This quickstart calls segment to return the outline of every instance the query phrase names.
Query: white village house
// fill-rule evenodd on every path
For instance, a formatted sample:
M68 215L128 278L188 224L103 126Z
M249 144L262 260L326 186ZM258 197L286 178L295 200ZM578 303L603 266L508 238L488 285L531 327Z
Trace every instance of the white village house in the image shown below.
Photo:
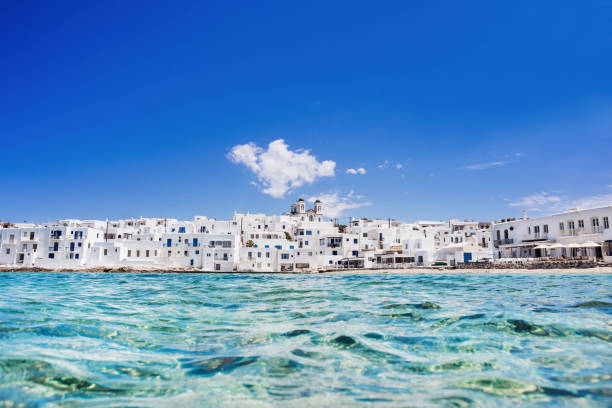
M571 258L588 258L601 259L607 262L612 262L612 230L609 225L612 220L612 206L584 210L575 208L562 213L544 217L534 218L527 218L525 211L522 219L507 219L493 223L491 232L494 245L494 258L499 259L546 258L566 259Z
M147 218L116 220L64 220L42 224L0 224L0 264L60 269L64 268L109 267L121 266L132 267L183 268L206 271L276 272L346 268L396 268L438 264L449 265L479 261L526 259L573 258L588 257L612 262L612 207L584 210L574 209L562 214L539 218L507 219L495 223L464 220L404 222L392 220L351 219L345 227L323 216L323 203L317 200L311 209L306 209L306 202L301 199L292 205L288 213L277 215L235 213L232 219L222 221L200 215L189 221L165 218Z

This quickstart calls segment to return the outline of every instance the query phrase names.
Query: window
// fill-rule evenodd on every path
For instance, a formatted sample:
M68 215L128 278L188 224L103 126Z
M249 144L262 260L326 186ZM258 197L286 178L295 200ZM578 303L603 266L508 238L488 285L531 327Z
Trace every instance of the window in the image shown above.
M354 239L353 241L355 245L356 244L358 243L358 239Z
M266 258L270 258L270 252L266 252Z
M306 231L306 235L312 235L312 231Z
M128 252L127 256L130 257L131 257L131 250L128 250Z
M531 228L532 227L528 226L528 234L531 234Z
M594 227L599 227L599 219L596 217L595 217L591 219L592 225Z
M609 221L608 217L603 217L603 225L604 229L609 229Z
M562 231L564 230L564 224L565 223L561 222L559 224L559 230Z
M104 249L104 256L107 256L108 254L108 249Z
M289 258L289 254L284 253L282 254L281 255L281 259L286 260L290 259Z
M197 255L199 255L200 251L198 250L196 250L195 253Z
M150 250L146 250L145 255L145 257L149 257L150 255Z
M10 248L7 248L6 250L6 254L10 254Z
M538 226L534 226L534 232L535 234L539 234L540 232L540 227Z
M569 221L567 222L568 226L569 231L570 230L574 230L575 228L575 226L574 221Z
M548 225L546 223L545 225L544 223L543 228L544 233L548 233L549 231Z
M136 253L136 257L140 257L140 250L137 250Z
M48 256L49 257L47 258L54 259L54 253L49 253Z
M578 220L578 227L580 228L584 228L584 220Z

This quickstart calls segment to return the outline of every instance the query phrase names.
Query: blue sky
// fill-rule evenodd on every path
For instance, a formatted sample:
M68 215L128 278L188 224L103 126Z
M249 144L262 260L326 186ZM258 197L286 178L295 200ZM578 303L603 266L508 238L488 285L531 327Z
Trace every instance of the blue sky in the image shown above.
M197 214L228 218L236 211L282 213L297 197L330 199L330 215L388 217L404 220L466 218L487 220L519 215L524 207L534 214L612 202L612 5L609 1L571 2L373 2L181 2L65 2L8 2L0 15L0 103L1 173L0 219L15 221L44 221L62 218L110 218L148 216L189 218Z

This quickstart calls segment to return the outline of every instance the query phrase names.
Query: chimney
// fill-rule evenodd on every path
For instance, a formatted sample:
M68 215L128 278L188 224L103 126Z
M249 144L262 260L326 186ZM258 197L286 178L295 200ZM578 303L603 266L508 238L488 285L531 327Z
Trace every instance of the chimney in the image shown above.
M522 219L525 220L527 219L527 211L525 210L523 210L523 214Z

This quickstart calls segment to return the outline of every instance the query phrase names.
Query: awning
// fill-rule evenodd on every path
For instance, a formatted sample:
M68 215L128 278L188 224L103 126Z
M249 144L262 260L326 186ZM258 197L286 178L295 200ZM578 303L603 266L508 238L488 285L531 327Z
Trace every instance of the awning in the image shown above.
M541 244L537 246L533 249L541 249L539 250L546 249L550 249L550 247L546 245L542 244Z

